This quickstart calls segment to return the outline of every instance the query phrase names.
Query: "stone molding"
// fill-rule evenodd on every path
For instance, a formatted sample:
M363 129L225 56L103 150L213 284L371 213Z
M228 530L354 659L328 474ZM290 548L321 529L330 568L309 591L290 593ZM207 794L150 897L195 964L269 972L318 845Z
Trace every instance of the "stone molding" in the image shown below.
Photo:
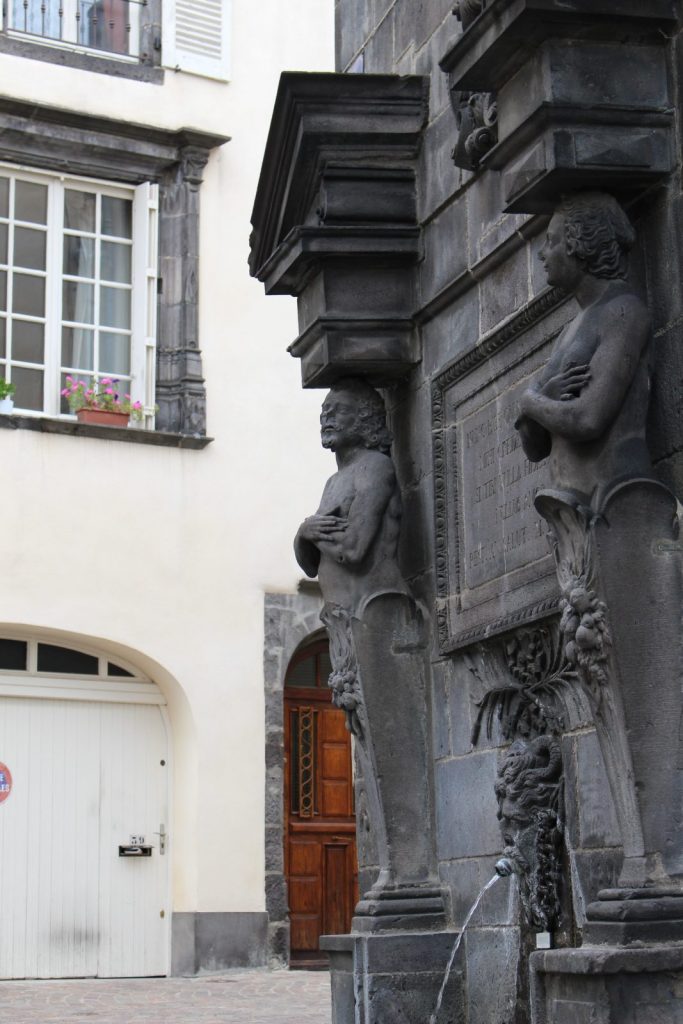
M149 180L160 184L159 286L156 399L159 407L157 425L160 431L202 437L206 432L206 398L198 336L199 189L204 169L212 150L228 141L227 137L186 128L175 131L78 113L74 111L0 97L0 160L69 174L101 177L137 185Z

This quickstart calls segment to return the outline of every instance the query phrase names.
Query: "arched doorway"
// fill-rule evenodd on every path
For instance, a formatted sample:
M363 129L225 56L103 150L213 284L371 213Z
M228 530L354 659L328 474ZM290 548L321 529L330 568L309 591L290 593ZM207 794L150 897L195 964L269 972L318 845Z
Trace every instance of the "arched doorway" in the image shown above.
M342 711L332 705L327 680L331 671L327 638L318 638L304 644L292 657L285 680L285 866L290 914L290 967L327 966L327 955L319 949L320 935L347 933L350 929L353 910L358 898L358 872L355 832L351 740Z
M169 780L168 733L164 698L159 688L131 665L94 651L51 642L0 636L0 772L4 780L0 797L0 978L124 977L166 975L169 965L169 860L167 847Z

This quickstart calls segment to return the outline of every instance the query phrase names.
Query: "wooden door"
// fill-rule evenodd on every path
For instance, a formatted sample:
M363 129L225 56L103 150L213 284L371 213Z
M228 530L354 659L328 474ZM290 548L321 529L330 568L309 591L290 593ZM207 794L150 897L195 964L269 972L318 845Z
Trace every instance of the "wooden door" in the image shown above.
M320 935L347 933L350 929L353 910L358 898L358 878L350 733L346 729L344 713L332 705L327 680L330 670L327 640L305 647L292 661L287 674L285 690L285 869L287 877L291 933L291 967L325 966L328 957L319 950Z

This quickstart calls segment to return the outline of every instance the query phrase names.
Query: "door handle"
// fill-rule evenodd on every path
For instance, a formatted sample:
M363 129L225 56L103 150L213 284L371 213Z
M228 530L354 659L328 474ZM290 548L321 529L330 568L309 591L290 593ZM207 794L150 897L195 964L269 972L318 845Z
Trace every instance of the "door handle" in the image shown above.
M166 829L164 823L161 823L159 831L154 833L154 834L159 836L159 854L164 855L166 851L167 834Z

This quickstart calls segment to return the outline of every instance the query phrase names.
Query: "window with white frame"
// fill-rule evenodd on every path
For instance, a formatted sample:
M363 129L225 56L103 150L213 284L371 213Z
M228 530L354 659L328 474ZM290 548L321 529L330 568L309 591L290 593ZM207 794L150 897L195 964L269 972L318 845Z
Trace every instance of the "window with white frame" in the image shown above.
M117 379L119 390L145 406L145 425L153 426L156 289L157 187L148 184L132 187L25 171L0 165L0 375L15 385L15 407L18 412L56 416L70 414L60 395L67 377L84 381L89 386L105 377Z
M21 33L57 43L69 44L122 56L136 56L139 51L140 23L140 10L147 6L148 0L6 0L7 28L12 32Z

